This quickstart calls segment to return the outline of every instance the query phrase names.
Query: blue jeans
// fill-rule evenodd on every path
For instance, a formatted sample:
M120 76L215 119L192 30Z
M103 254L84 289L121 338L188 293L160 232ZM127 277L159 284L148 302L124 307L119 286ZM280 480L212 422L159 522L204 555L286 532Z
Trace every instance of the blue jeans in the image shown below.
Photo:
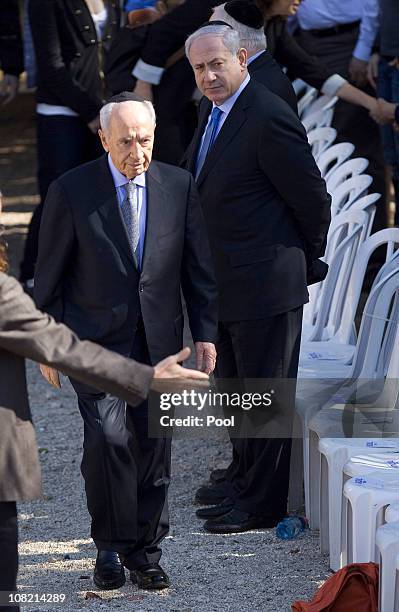
M397 132L389 125L381 126L381 132L386 163L392 168L392 178L394 186L396 206L395 217L395 224L399 225L399 132ZM399 68L394 67L389 65L387 59L381 58L379 63L378 84L378 96L383 98L389 102L395 103L399 103Z

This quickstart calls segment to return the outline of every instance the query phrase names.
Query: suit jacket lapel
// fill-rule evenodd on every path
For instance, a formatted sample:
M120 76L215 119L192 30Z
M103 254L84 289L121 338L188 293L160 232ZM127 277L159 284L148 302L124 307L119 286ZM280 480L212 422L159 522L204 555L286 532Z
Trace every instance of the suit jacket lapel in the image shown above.
M111 236L113 242L129 259L134 267L135 265L134 258L130 246L115 187L108 164L107 156L105 155L99 160L100 166L100 170L98 180L96 187L96 197L99 197L99 204L97 208L99 213L105 221L104 227L106 232Z
M195 176L196 162L199 148L206 125L208 120L209 114L212 109L212 104L207 98L203 97L200 102L199 113L198 125L196 131L190 144L186 154L188 161L187 166L187 170L191 172Z
M223 152L225 148L240 129L246 120L246 115L245 110L250 104L252 85L250 81L247 86L241 94L235 103L223 125L218 135L212 148L207 157L196 182L199 187Z
M156 162L152 161L146 174L146 185L147 189L146 198L147 207L146 224L146 229L143 256L142 265L142 273L147 269L152 258L158 251L158 236L163 233L164 221L169 206L173 206L173 201L168 202L172 197L162 183L159 168Z

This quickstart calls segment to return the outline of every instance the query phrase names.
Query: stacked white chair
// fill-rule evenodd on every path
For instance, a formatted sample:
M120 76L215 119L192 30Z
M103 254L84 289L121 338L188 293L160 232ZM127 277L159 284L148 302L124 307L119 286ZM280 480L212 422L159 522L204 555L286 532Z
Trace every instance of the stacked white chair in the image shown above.
M326 180L328 180L329 176L343 163L351 156L355 148L353 144L349 143L338 143L330 147L323 152L316 161L322 177Z
M399 582L399 522L390 522L379 527L376 536L376 546L378 554L378 561L380 566L379 581L379 603L378 608L380 612L397 612L399 609L399 590L397 586Z
M306 116L307 117L301 121L307 133L314 129L321 127L330 127L332 122L333 114L333 109L321 109L310 114Z
M399 504L391 504L387 507L385 515L385 520L387 523L392 522L399 522Z
M332 172L326 182L327 186L327 191L332 194L336 188L342 183L346 180L355 176L361 175L365 171L369 164L368 160L364 158L353 158L348 160Z
M365 476L376 471L398 469L399 465L399 439L378 438L374 439L347 439L343 440L323 438L318 445L321 455L320 493L320 545L322 552L329 552L331 569L336 571L342 567L341 551L342 513L342 499L344 482L350 477ZM368 454L357 455L362 451Z
M392 469L384 471L380 470L370 473L364 476L360 475L353 477L346 481L344 488L342 518L342 540L341 565L343 566L349 563L357 563L378 562L378 553L376 549L376 536L377 530L384 522L385 509L391 502L399 502L399 470Z
M337 134L336 130L331 127L320 127L310 131L307 135L309 144L316 162L323 152L329 148L336 138Z

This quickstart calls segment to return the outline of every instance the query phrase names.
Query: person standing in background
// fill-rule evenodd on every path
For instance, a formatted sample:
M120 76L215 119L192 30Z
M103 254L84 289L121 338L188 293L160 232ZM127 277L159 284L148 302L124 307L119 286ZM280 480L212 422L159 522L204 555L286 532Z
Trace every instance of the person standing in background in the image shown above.
M29 229L19 278L28 289L32 289L37 252L38 238L42 209L49 185L64 172L101 155L102 149L97 133L99 125L99 111L106 97L106 87L102 72L102 61L120 25L120 10L118 0L29 0L29 19L35 52L37 69L37 151L40 204L35 210Z
M0 68L3 72L3 78L0 82L0 104L6 104L12 101L18 93L19 83L19 76L23 71L23 49L19 13L18 0L3 0L0 4Z
M303 0L297 9L297 16L300 29L296 39L303 49L321 61L329 69L369 93L374 93L367 83L367 68L377 33L378 23L378 0ZM349 141L355 145L355 155L367 158L370 163L368 171L373 178L373 190L382 194L374 222L374 232L388 226L387 216L385 172L380 134L378 128L365 109L357 108L339 100L335 108L332 126L337 129L337 142Z
M399 2L395 0L380 0L379 35L379 53L375 53L370 59L368 70L368 80L377 91L380 99L378 111L372 116L382 124L387 123L381 127L381 135L383 144L385 160L392 170L392 179L396 203L394 221L395 225L399 225L399 137L398 126L393 127L393 123L398 122L399 88Z

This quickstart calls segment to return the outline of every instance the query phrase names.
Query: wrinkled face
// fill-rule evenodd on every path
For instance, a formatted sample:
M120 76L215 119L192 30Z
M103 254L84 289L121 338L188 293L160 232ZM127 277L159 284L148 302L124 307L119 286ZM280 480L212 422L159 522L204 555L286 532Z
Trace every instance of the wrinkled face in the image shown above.
M192 44L190 50L190 62L194 71L197 86L202 94L217 105L219 105L229 98L237 91L244 80L247 74L246 62L247 58L247 53L245 49L240 49L237 56L233 56L220 37L212 35L207 35L195 40Z
M118 104L113 110L106 131L98 130L105 151L109 152L112 160L116 168L130 180L148 170L151 161L154 139L155 126L148 110L142 103L130 101Z
M296 13L302 0L275 0L272 6L273 15L287 17L297 14Z

